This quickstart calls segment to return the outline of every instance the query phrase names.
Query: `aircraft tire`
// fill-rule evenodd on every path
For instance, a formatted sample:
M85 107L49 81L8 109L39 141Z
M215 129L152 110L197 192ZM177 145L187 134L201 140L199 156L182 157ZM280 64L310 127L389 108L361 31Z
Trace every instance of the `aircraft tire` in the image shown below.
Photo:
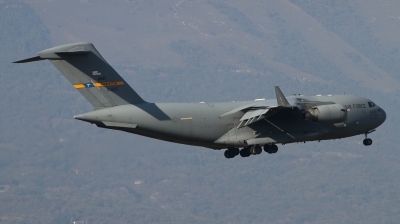
M366 146L372 145L372 139L368 138L367 138L363 140L363 144Z
M240 151L240 155L243 157L249 157L251 155L249 147L246 147L241 150Z
M229 150L226 150L224 153L225 158L229 159L232 158L229 152Z
M261 146L257 145L255 145L254 148L254 153L258 155L259 154L261 154L262 150Z
M229 148L224 152L224 156L229 159L232 158L237 157L235 156L239 155L240 152L238 148Z
M240 151L239 148L232 148L231 150L233 155L235 156L239 155Z
M278 149L278 146L274 144L268 145L270 144L266 144L265 146L264 144L264 151L268 153L268 154L272 154L277 153Z
M251 155L256 155L256 153L257 155L256 150L254 145L249 147L249 151Z
M249 149L251 155L257 155L261 153L262 152L262 148L258 145L252 145L254 146L250 146Z
M271 146L272 145L266 144L264 146L264 151L267 153L269 153Z
M278 151L278 146L274 144L272 146L271 144L270 150L270 154L277 153Z

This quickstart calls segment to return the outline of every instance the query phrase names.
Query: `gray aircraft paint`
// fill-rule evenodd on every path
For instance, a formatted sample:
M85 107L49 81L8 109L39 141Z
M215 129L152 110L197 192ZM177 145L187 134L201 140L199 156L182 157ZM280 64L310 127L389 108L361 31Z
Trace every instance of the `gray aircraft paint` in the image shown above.
M91 43L75 43L52 48L39 52L39 56L15 62L22 63L48 59L94 107L94 111L74 116L77 119L96 124L99 127L123 131L167 141L216 149L246 147L256 145L284 144L296 142L335 139L370 133L384 122L386 118L386 114L384 110L366 98L349 95L309 96L300 95L285 97L279 87L275 87L276 99L239 102L213 103L149 103L143 100L104 59ZM325 122L315 122L304 118L306 114L317 110L325 116L341 116L343 121L335 123Z

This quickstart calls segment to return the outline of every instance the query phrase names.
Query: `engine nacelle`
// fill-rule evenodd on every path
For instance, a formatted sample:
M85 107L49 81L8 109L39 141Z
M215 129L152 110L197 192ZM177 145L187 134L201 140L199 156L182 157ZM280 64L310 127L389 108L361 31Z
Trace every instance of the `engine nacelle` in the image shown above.
M305 113L304 118L311 121L321 123L340 123L346 121L347 117L347 108L345 105L337 104L332 104L328 105L323 105L314 107L310 109Z

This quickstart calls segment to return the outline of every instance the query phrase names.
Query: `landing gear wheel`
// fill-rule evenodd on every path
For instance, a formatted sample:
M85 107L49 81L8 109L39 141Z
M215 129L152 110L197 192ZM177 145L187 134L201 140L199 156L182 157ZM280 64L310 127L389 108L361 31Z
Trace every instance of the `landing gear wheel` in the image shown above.
M270 154L276 153L278 151L278 147L274 144L268 144L264 145L264 151Z
M249 152L250 150L250 154L255 155L257 155L261 153L262 151L262 150L261 146L257 145L253 145L255 146L251 146Z
M264 147L264 151L267 153L269 153L271 146L270 144L265 144Z
M279 152L278 151L278 146L274 144L270 147L270 152L269 153L271 154Z
M224 152L224 156L229 159L229 158L233 158L238 155L239 155L239 149L237 148L229 148Z
M262 149L261 146L257 145L255 147L254 145L254 150L256 154L261 154L262 153Z
M366 146L372 145L372 139L368 138L367 138L363 140L363 144Z
M229 150L226 150L224 153L225 158L229 159L232 158L229 152Z
M249 147L246 147L241 150L240 151L240 155L243 157L249 157L251 153L250 152Z

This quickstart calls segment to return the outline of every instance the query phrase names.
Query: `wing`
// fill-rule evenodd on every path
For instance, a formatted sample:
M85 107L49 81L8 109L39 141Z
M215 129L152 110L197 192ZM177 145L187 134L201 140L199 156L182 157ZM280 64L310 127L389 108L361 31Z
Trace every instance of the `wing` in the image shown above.
M241 128L249 125L259 121L263 119L273 115L284 110L299 110L301 109L296 106L271 106L273 107L268 107L264 109L261 109L251 110L251 108L247 108L245 109L250 109L243 115L237 128Z
M259 121L283 110L299 110L303 109L296 105L297 106L290 105L287 100L278 86L275 86L275 90L277 98L277 104L270 105L265 102L258 102L251 105L245 105L234 109L225 113L220 116L221 117L233 114L239 111L245 112L245 113L240 120L238 127L238 129Z

